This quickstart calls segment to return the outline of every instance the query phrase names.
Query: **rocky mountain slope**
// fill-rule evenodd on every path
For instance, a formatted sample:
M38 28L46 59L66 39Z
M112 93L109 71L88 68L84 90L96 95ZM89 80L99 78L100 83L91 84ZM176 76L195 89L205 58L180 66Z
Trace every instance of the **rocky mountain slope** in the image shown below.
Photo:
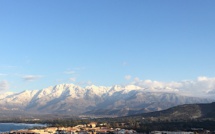
M169 108L178 105L182 104L201 103L211 102L212 100L194 97L183 96L178 94L174 92L151 92L146 89L141 88L133 85L125 86L115 86L111 87L95 86L88 86L84 88L76 85L70 84L63 84L50 87L40 90L24 91L20 93L6 93L0 95L0 111L10 111L19 112L23 111L31 113L47 114L52 113L56 114L85 115L100 115L104 116L108 115L115 116L121 116L148 112L161 110Z

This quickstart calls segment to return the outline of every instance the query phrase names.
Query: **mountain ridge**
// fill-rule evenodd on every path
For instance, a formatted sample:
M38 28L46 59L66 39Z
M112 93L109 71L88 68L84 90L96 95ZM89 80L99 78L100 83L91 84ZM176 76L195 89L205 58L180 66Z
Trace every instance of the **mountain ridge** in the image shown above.
M11 111L15 109L21 111L33 113L44 113L48 114L52 113L57 114L85 115L97 115L101 116L102 115L121 116L134 114L154 111L166 109L170 107L182 104L201 103L212 102L212 100L204 98L193 97L180 95L176 92L172 92L172 90L169 92L153 92L145 88L142 88L134 85L120 86L118 85L110 87L92 85L92 86L81 87L73 84L61 84L53 86L39 90L26 90L22 92L18 93L5 93L0 96L0 109L2 110L6 109Z

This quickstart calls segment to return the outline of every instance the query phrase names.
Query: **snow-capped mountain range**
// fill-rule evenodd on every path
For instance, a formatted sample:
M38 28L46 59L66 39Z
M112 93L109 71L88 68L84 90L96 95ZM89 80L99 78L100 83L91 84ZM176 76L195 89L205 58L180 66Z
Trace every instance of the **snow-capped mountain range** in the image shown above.
M205 103L213 101L209 99L195 97L185 96L179 94L173 90L170 92L153 92L147 89L142 88L134 85L120 86L117 85L112 87L96 86L95 85L84 87L85 88L72 84L61 84L55 86L46 88L41 90L27 90L20 93L5 93L0 95L0 111L23 111L31 113L41 113L45 114L52 113L62 114L81 115L109 115L118 116L134 114L147 112L161 110L174 106L182 104L199 103Z

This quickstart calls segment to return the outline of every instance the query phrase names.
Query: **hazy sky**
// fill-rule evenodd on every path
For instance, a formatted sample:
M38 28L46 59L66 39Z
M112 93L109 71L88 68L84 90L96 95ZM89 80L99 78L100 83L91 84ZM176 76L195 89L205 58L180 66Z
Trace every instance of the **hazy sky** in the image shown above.
M83 86L93 84L98 85L111 86L117 84L126 84L131 83L136 80L150 80L166 82L189 80L195 80L200 76L211 78L215 77L215 0L62 0L0 0L0 91L20 91L28 89L39 89L62 83L74 83Z

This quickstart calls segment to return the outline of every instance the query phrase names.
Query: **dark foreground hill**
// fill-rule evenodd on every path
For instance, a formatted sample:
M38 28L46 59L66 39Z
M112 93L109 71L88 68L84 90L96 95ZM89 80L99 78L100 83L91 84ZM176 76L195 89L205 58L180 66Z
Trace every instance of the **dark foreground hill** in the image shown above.
M131 116L129 117L143 118L141 119L150 120L155 120L153 121L160 120L185 120L202 119L206 119L215 120L215 102L211 103L199 104L187 104L174 107L164 110L155 112L145 113L137 115Z

